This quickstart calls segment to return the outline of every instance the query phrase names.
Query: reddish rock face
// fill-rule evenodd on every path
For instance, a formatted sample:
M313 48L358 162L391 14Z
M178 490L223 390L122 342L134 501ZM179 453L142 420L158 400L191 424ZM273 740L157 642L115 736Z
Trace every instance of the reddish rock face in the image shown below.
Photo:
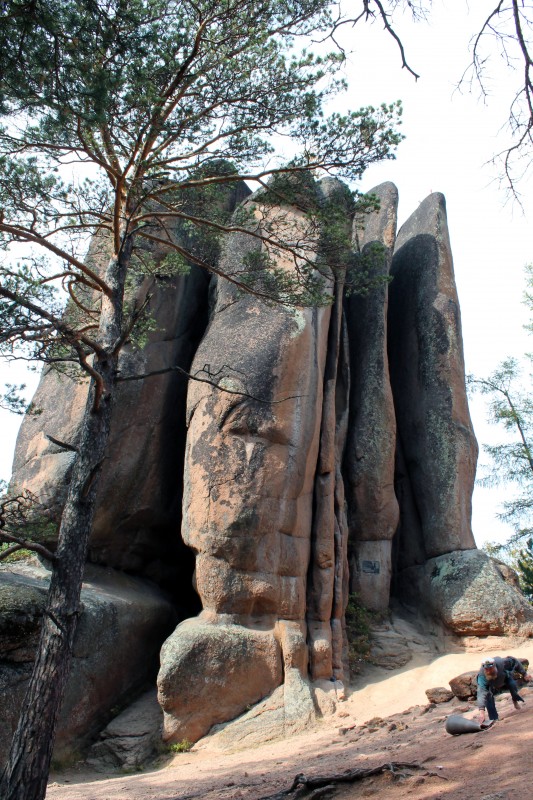
M201 627L196 630L195 652L220 652L220 624L230 622L226 632L238 644L224 651L224 672L214 680L221 685L222 697L238 698L238 710L222 712L222 698L216 705L222 717L214 721L212 694L200 686L190 710L180 691L168 690L168 685L179 687L190 680L191 660L203 675L213 673L209 658L196 665L195 655L163 659L158 681L165 714L165 737L197 739L215 721L226 720L282 682L283 670L296 664L304 674L308 671L305 641L306 581L310 558L314 482L319 443L324 374L330 309L292 309L258 303L252 295L237 299L234 287L222 279L216 286L216 302L209 326L191 368L192 374L212 382L191 382L189 390L188 423L182 539L196 552L195 585L204 609ZM245 234L234 234L228 241L220 268L230 270L230 261L244 263L247 253L257 248L257 240ZM259 679L264 671L262 655L246 644L259 625L262 639L280 654L277 672L270 668L268 686ZM168 643L179 653L187 651L183 637L189 636L190 626L181 626ZM284 223L299 227L298 213L287 210ZM285 625L293 620L298 625L290 636ZM249 654L243 662L243 647Z
M185 548L179 546L180 501L185 440L186 379L176 371L118 385L107 456L103 464L90 549L90 561L148 576L167 588L171 579L175 581L180 560L186 558ZM30 489L59 519L68 488L74 453L60 444L76 445L87 396L87 380L76 381L47 369L43 374L33 402L43 413L25 418L18 438L12 481L14 485ZM140 294L152 293L152 310L158 326L143 351L135 353L124 351L119 365L123 376L141 375L174 366L187 370L207 324L207 277L199 268L193 268L190 275L168 279L166 286L155 286L147 280L140 289Z
M241 713L250 705L259 701L282 682L282 666L280 646L270 631L262 631L220 621L215 625L201 617L184 621L165 643L161 652L161 667L158 680L158 698L164 712L164 737L166 741L196 740L207 733L214 724L225 722Z
M192 364L192 374L213 379L228 392L204 383L192 382L189 389L183 539L196 553L196 585L204 609L241 618L303 619L305 615L305 580L308 566L314 478L318 448L323 373L328 331L329 309L289 309L261 304L248 295L235 302L235 290L225 281L217 285L217 300L209 328ZM237 234L228 241L226 253L243 257L246 250L256 246L253 238Z

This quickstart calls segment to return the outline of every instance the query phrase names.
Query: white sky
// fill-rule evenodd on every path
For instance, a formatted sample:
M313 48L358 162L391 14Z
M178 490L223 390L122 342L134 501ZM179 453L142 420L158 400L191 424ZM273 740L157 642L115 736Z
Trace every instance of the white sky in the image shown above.
M524 265L533 260L528 220L533 210L533 182L520 184L524 213L515 205L506 202L505 194L494 179L497 170L485 163L506 144L507 136L501 125L506 121L509 98L518 76L495 64L493 94L485 105L477 95L453 91L468 63L470 36L477 30L490 7L469 11L465 0L435 0L430 22L413 25L407 18L398 18L397 30L402 36L410 65L422 76L418 83L401 65L399 51L378 22L373 27L360 23L354 31L346 29L343 35L347 47L358 49L346 69L351 88L339 108L355 108L403 99L404 108L403 132L407 138L400 146L397 159L369 169L360 188L366 190L387 179L397 184L400 194L400 225L429 193L439 190L445 194L462 319L467 371L486 376L506 355L517 355L533 347L521 326L526 322L526 310L521 304ZM479 547L486 541L505 540L513 530L496 520L497 506L510 490L490 490L475 488L473 529ZM8 479L19 418L0 410L0 478ZM498 430L486 424L484 403L480 398L470 405L478 442L498 441ZM36 383L34 374L28 381L15 364L0 372L0 381Z

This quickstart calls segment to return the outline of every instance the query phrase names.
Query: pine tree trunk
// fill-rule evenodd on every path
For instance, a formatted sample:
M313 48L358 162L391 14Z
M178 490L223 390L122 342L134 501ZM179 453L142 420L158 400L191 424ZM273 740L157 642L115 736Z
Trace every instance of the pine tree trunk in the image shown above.
M81 586L95 503L96 479L108 439L111 410L111 399L106 397L97 413L92 412L89 402L85 415L77 462L61 524L56 562L53 567L51 581L36 659L16 731L12 743L9 758L0 786L0 797L4 800L42 800L45 795L58 718L71 664L74 637L78 621Z
M73 475L61 521L58 543L36 659L7 762L0 784L0 799L5 800L42 800L45 796L58 719L71 665L73 645L79 614L81 586L94 513L97 483L108 441L118 358L113 346L121 334L124 282L131 251L130 242L108 266L106 281L114 290L113 297L103 297L99 331L103 350L111 355L95 360L94 369L101 376L105 390L100 400L95 404L96 387L93 379L87 402Z

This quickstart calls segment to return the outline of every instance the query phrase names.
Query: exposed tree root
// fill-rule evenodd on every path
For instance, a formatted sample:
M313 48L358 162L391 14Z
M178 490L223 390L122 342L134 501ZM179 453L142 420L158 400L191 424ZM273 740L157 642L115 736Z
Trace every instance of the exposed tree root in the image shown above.
M306 778L304 774L297 774L290 788L274 794L262 797L258 800L300 800L317 800L326 796L337 788L340 783L353 783L362 779L384 773L388 771L395 777L408 777L409 773L402 770L412 770L423 769L423 765L413 762L388 762L378 767L363 769L348 770L342 773L318 776Z

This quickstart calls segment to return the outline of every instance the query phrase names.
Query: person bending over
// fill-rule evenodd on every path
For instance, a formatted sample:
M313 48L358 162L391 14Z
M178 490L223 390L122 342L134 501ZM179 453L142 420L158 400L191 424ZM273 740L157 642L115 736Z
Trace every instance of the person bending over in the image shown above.
M499 718L495 702L495 695L507 689L510 693L515 709L519 710L519 702L524 702L518 691L517 685L513 677L513 673L519 673L525 681L533 680L520 661L511 655L505 658L498 657L486 659L482 664L477 677L477 706L479 710L479 719L482 724L485 720L485 709L487 710L491 723Z

